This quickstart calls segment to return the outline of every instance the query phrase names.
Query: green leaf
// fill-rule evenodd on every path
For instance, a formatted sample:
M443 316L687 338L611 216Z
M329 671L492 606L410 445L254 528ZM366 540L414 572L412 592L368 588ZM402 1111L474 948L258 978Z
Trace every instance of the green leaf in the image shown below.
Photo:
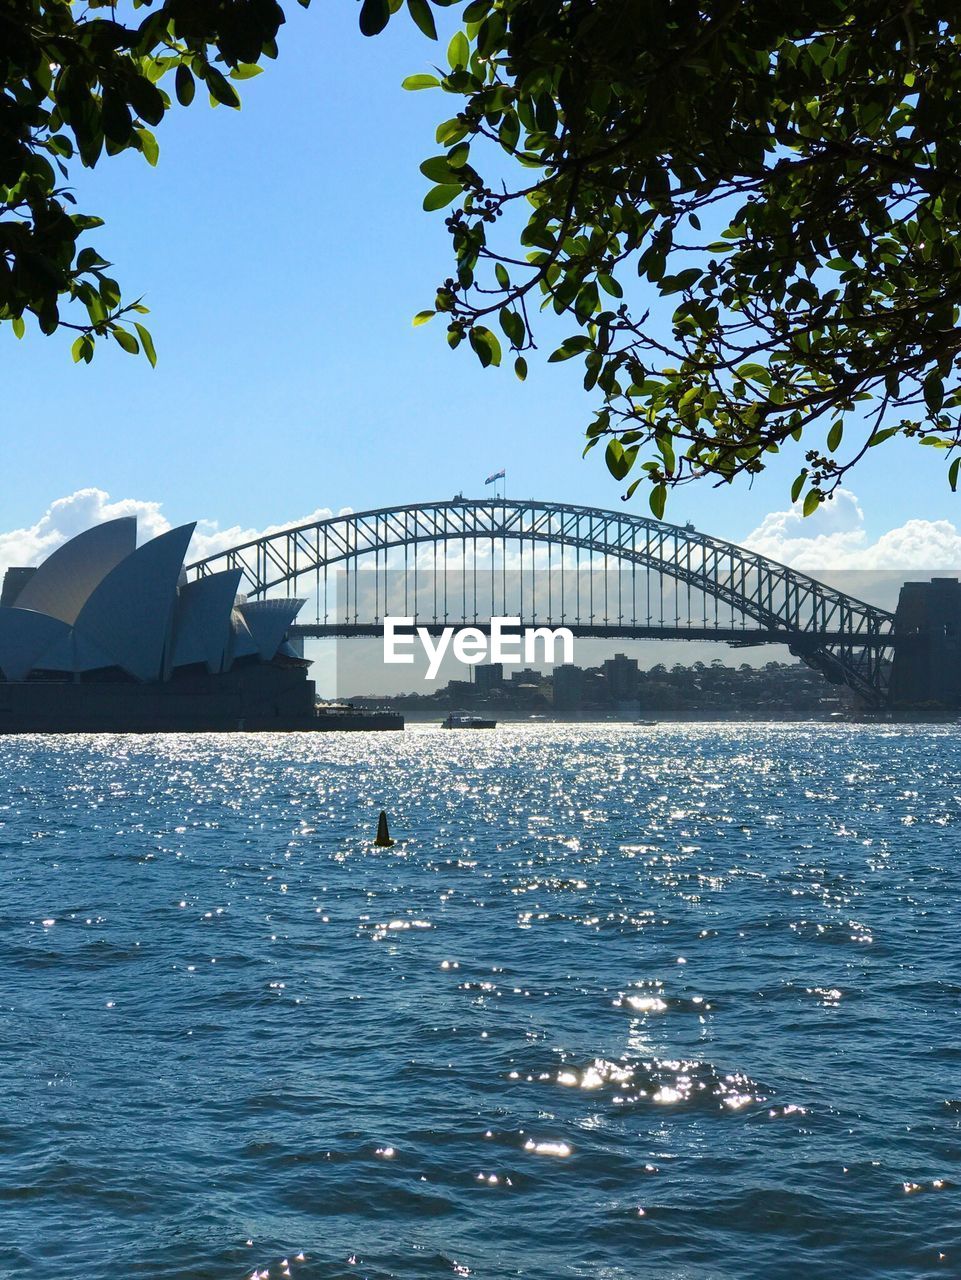
M771 385L770 374L765 366L755 363L748 363L742 365L736 370L738 377L745 381L750 380L754 380L760 382L767 387Z
M115 143L126 144L132 133L133 123L130 111L125 102L115 93L105 89L102 100L102 119L105 137Z
M585 336L572 336L564 341L549 357L548 362L560 362L569 359L578 354L591 348L592 344L591 339Z
M449 65L453 68L466 67L469 60L469 43L464 33L459 31L454 36L449 43L447 54Z
M231 69L229 78L239 80L246 80L263 73L263 68L255 63L240 63Z
M18 339L23 339L25 332L25 324L22 316L17 316L12 318L12 328L13 332Z
M827 445L828 449L832 454L836 451L841 442L843 434L843 422L839 420L832 424L827 436Z
M487 367L492 364L498 366L501 360L501 347L497 338L488 328L481 326L475 326L470 330L469 337L470 345L477 355L482 367Z
M418 327L428 322L437 313L433 310L424 310L417 313L413 320L413 326Z
M520 124L515 111L509 111L504 117L498 132L499 140L503 148L509 152L515 149L519 140L520 132Z
M447 206L462 193L462 186L442 184L432 187L423 200L423 208L427 211L433 211Z
M157 125L162 121L166 108L166 102L164 96L158 88L143 76L135 75L127 82L126 88L130 103L140 118L152 125Z
M432 156L419 165L419 171L433 183L443 185L460 184L460 177L451 169L447 155Z
M670 475L674 472L676 465L676 457L673 445L673 437L667 432L658 435L656 443L663 460L663 469L666 475Z
M526 327L520 314L505 307L500 310L499 318L502 330L515 348L520 348L523 344L527 335Z
M144 353L152 367L156 367L157 359L154 345L150 332L141 324L135 321L134 326L140 338L141 345Z
M613 438L608 443L605 453L605 460L608 470L615 479L620 480L624 479L631 468L636 450L625 450L619 439Z
M96 268L105 268L112 265L104 259L91 246L85 246L77 255L75 267L78 272L86 272Z
M240 109L240 100L236 91L223 74L215 67L208 65L203 72L205 82L212 98L217 102L235 109Z
M514 365L514 370L517 377L522 382L526 380L528 368L526 359L519 355L515 360Z
M136 131L141 147L141 151L148 163L152 166L156 166L159 156L159 146L153 133L145 129L141 128Z
M379 34L387 25L390 15L390 8L388 0L364 0L359 20L360 31L367 37Z
M938 413L942 406L944 398L943 382L937 372L932 372L925 380L923 384L923 393L925 402L929 410L933 413Z
M791 492L791 499L792 503L797 503L808 474L807 469L803 469L796 478L792 485Z
M949 482L952 492L956 492L957 488L959 468L961 465L961 456L953 460L949 468L948 475Z
M898 426L884 429L877 432L872 435L868 442L869 447L874 447L882 443L896 434L901 430Z
M119 327L112 327L111 332L113 337L125 352L134 355L138 354L140 349L136 338L129 332Z
M120 285L114 280L101 274L99 278L99 294L104 307L109 311L119 306L121 298Z
M822 499L822 493L817 489L811 488L805 497L802 509L803 516L807 517L813 514L818 508Z
M91 334L84 334L73 344L74 360L82 359L85 363L89 364L93 358L95 346L95 340Z
M662 519L666 504L667 492L666 487L662 484L657 484L651 491L649 498L649 505L652 512L657 519Z
M184 106L190 105L195 95L195 81L190 69L182 62L177 68L175 74L175 90L178 101Z
M408 91L415 91L439 87L441 82L435 76L428 74L416 74L406 77L402 82L402 88Z
M429 38L433 40L437 40L437 32L430 6L426 0L407 0L408 10L418 28Z
M469 127L465 122L455 117L438 125L435 134L436 140L440 145L451 146L463 139L469 133Z

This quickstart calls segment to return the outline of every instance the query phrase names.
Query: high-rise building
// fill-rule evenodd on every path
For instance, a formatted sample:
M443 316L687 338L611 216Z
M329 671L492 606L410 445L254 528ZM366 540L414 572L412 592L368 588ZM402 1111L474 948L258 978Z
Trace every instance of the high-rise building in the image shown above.
M489 664L478 664L474 669L474 681L477 695L487 695L494 689L500 689L503 684L503 663L491 663Z
M610 695L616 702L635 698L638 692L639 672L637 660L618 652L612 659L606 660L602 665L602 671L608 683Z
M580 710L584 688L584 672L582 668L573 664L564 664L553 667L553 702L555 711L561 714L575 714Z

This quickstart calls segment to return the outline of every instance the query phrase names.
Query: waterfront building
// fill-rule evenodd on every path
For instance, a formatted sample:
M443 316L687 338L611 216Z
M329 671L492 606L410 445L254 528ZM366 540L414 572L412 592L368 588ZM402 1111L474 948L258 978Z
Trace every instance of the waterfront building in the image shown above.
M191 523L169 531L137 547L137 519L127 516L87 529L53 552L39 567L7 569L0 608L0 732L100 730L381 727L373 724L318 722L313 683L307 679L308 662L291 647L287 633L304 601L295 597L248 601L238 593L242 570L230 569L188 582L183 565L195 525Z
M553 669L553 703L556 713L566 715L575 715L580 711L584 692L584 669L573 664L562 664Z
M47 677L74 677L78 682L97 673L144 683L165 683L184 667L222 674L247 657L267 664L280 655L296 662L299 658L286 642L286 634L303 602L300 598L247 601L237 594L242 571L234 568L187 583L182 567L195 524L175 528L137 547L137 519L128 516L93 527L65 543L36 569L8 569L2 594L9 602L0 608L0 671L5 682Z

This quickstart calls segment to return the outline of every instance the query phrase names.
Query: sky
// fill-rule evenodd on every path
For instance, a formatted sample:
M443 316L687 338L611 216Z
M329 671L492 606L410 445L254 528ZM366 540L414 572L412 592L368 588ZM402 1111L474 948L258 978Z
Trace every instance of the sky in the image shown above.
M507 467L506 494L618 508L623 487L607 474L599 449L582 460L583 431L597 402L581 388L577 361L547 367L548 342L522 385L509 369L482 371L469 350L449 351L440 322L413 329L412 316L431 304L435 286L452 269L443 213L423 213L419 162L437 150L432 133L449 106L440 92L406 93L399 82L444 56L401 14L380 37L368 41L356 30L358 7L347 0L329 0L306 12L291 3L278 61L242 86L243 109L175 108L157 132L162 154L156 170L132 154L76 174L79 207L107 220L92 242L111 262L128 298L143 293L159 357L156 370L109 345L88 366L70 361L68 334L44 338L34 329L19 343L4 325L0 345L4 425L0 565L35 562L78 528L113 514L141 513L142 535L191 520L200 521L196 553L323 512L483 494L486 474ZM894 441L868 453L837 500L806 522L791 507L788 487L803 461L801 445L752 484L689 486L671 496L666 516L806 568L949 568L961 563L958 498L949 491L940 452ZM648 514L641 490L630 509Z

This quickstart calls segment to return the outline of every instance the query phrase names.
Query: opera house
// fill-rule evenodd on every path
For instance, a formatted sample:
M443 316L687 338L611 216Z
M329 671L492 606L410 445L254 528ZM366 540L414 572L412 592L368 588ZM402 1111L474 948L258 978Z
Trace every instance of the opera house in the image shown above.
M290 645L287 634L303 602L299 599L246 600L238 594L241 570L226 570L188 583L183 565L195 524L184 525L138 546L136 517L107 521L80 534L51 554L38 568L8 568L0 597L0 732L307 729L401 727L318 716L313 682L307 679L308 664Z

